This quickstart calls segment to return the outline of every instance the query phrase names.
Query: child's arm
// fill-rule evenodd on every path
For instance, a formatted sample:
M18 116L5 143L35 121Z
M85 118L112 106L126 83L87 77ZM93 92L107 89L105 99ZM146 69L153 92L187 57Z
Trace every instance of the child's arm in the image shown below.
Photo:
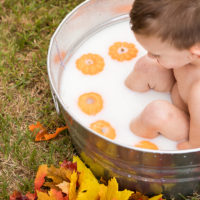
M125 82L126 86L130 89L134 91L141 92L145 92L149 90L149 89L153 89L157 91L164 92L170 92L175 82L175 77L174 79L173 71L168 69L163 68L162 66L157 63L154 59L150 58L146 55L139 59L135 65L134 69L127 78Z
M192 86L190 90L190 92L188 96L188 105L190 117L190 122L189 137L189 141L183 142L179 144L178 145L178 149L198 148L200 147L200 80L198 81L196 81Z

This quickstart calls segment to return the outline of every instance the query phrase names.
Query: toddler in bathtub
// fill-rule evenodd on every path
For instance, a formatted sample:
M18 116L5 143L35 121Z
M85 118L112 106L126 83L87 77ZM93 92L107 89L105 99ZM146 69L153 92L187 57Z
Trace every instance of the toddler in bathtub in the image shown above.
M134 91L141 92L145 92L151 89L162 92L166 92L170 91L173 104L166 101L160 100L154 101L145 107L142 113L135 119L131 122L130 127L133 133L139 136L147 138L153 138L160 134L172 140L178 141L177 149L183 149L196 148L200 147L200 0L135 0L130 14L132 29L138 42L149 52L137 62L134 69L127 78L125 82L127 87Z

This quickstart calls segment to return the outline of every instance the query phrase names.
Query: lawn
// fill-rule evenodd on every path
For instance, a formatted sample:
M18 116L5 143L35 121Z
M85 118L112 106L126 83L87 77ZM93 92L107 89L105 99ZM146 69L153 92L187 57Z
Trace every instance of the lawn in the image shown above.
M14 190L18 190L24 192L29 191L33 191L33 183L35 175L39 165L44 163L57 165L59 161L66 159L71 159L74 152L68 132L64 130L56 139L48 142L42 142L36 143L32 134L29 130L28 126L38 121L46 127L51 133L58 127L65 125L64 120L58 116L55 110L50 91L46 65L46 60L49 43L52 35L61 21L69 11L84 0L0 0L0 95L0 131L1 135L0 140L0 199L4 200L8 199L10 193Z
M44 163L57 166L59 162L65 159L71 160L72 156L75 152L71 143L69 135L67 131L63 131L57 138L47 142L35 142L33 134L29 131L28 126L38 121L46 127L50 132L54 132L56 128L66 125L63 118L57 114L52 100L47 73L46 60L49 43L52 36L61 21L76 5L80 4L84 0L0 0L0 131L1 135L0 140L0 200L8 200L10 195L15 189L24 193L28 191L33 192L33 183L38 166ZM200 198L197 193L194 196L186 199L198 200Z

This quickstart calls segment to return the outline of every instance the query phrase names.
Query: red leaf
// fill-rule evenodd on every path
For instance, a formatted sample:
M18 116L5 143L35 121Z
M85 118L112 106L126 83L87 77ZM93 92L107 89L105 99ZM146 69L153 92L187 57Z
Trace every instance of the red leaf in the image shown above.
M19 192L18 191L14 191L12 195L10 195L10 200L31 200L29 198L23 195Z
M35 200L37 196L36 193L33 194L29 192L26 194L26 198L27 196L29 200Z
M34 183L35 187L35 190L40 190L40 189L44 183L45 181L45 177L47 174L48 170L47 165L41 165L38 170L36 176Z
M64 160L61 165L61 167L63 167L67 169L69 169L73 171L75 171L73 170L77 171L77 163L72 163L74 162Z

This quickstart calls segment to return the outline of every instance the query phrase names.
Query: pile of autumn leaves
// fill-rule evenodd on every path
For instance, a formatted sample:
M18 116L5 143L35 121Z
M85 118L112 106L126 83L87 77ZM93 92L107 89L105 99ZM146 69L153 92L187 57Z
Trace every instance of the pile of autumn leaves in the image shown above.
M74 155L73 162L65 161L61 163L59 169L53 166L41 165L38 170L34 183L35 187L35 193L28 193L24 195L16 191L10 196L10 200L163 200L161 195L150 198L141 194L141 193L128 190L118 191L118 184L115 178L110 179L106 185L98 181L92 173L83 163L77 156Z

